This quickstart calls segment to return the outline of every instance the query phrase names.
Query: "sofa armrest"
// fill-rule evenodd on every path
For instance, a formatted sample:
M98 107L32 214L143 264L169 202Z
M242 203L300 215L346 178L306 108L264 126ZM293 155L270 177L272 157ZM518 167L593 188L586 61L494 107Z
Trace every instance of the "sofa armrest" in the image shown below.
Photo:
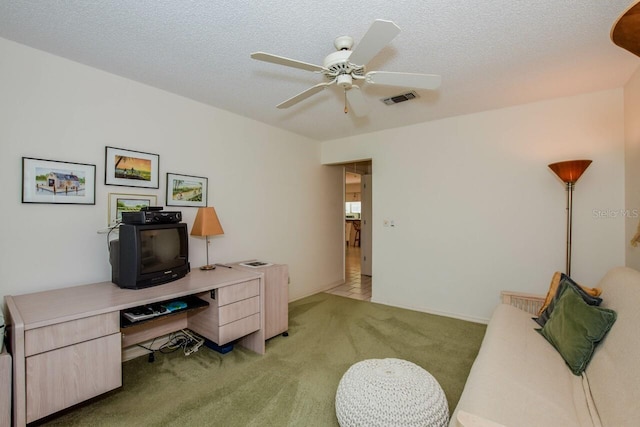
M502 303L511 305L536 316L546 297L539 295L507 291L502 291L501 294Z
M505 427L504 425L494 422L480 416L473 414L460 410L457 414L456 418L459 426L466 427Z

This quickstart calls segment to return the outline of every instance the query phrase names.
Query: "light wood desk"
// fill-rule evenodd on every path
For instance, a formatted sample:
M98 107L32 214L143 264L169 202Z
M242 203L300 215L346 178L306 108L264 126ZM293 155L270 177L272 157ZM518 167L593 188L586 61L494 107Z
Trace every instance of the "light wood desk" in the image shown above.
M280 334L287 334L288 328L289 275L288 265L282 264L269 264L265 266L251 267L240 265L244 263L256 260L252 260L229 264L234 268L249 271L264 273L264 306L265 318L264 327L266 340Z
M7 353L7 349L5 347L0 354L0 426L10 426L11 402L11 389L12 369L11 356Z
M122 289L110 282L104 282L21 295L5 297L13 363L13 425L21 426L121 386L122 382L122 348L181 329L188 328L221 345L240 338L239 344L260 354L265 353L264 316L264 277L262 273L236 269L218 268L210 271L193 270L186 277L166 284L139 290ZM134 332L120 329L120 310L182 297L194 294L210 303L208 308L174 314L136 326Z

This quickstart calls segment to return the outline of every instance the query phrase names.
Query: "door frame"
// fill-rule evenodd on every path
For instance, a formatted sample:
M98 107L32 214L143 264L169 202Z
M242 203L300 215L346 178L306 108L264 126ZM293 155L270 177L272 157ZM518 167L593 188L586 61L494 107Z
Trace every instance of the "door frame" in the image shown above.
M361 176L366 175L371 176L370 190L373 191L373 164L372 159L364 159L358 161L341 163L335 166L342 166L343 171L342 176L342 189L341 187L343 204L341 221L344 225L345 220L344 215L344 209L346 201L346 173L351 172L360 174ZM346 245L344 244L346 240L346 228L343 224L343 244L342 259L343 283L346 282ZM371 216L368 220L368 224L371 231L370 232L369 240L371 245L371 254L373 251L373 224L372 220L373 216L373 206L372 199L368 201L371 205ZM373 268L373 259L370 253L369 257L371 268L371 275ZM366 165L364 169L359 170L357 165ZM373 275L372 278L372 292L373 290ZM362 247L362 234L361 236L361 249Z

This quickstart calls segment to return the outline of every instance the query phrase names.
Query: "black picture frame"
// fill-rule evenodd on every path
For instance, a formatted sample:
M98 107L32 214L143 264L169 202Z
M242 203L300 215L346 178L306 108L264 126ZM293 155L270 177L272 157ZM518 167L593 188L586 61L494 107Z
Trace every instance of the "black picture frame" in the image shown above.
M208 178L195 176L172 173L167 173L166 186L166 206L199 207L207 207L208 182Z
M96 181L96 165L72 162L22 157L22 203L69 204L95 205Z
M107 146L105 149L105 185L148 188L159 189L159 155L155 154L125 149Z

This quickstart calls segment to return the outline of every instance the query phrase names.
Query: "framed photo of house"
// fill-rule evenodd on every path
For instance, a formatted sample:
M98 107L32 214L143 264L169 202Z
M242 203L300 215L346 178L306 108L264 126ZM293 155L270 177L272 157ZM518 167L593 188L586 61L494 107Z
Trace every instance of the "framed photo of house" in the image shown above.
M157 204L157 195L129 194L109 193L108 227L113 227L122 221L122 212L129 212L140 211L143 207L156 206Z
M22 157L22 203L76 204L82 204L95 205L95 193L96 165L86 164Z
M111 147L107 146L105 156L105 185L113 185L134 187L155 188L159 188L159 155Z
M207 207L208 178L204 177L190 176L171 173L167 173L166 190L166 206L173 206L198 207Z

